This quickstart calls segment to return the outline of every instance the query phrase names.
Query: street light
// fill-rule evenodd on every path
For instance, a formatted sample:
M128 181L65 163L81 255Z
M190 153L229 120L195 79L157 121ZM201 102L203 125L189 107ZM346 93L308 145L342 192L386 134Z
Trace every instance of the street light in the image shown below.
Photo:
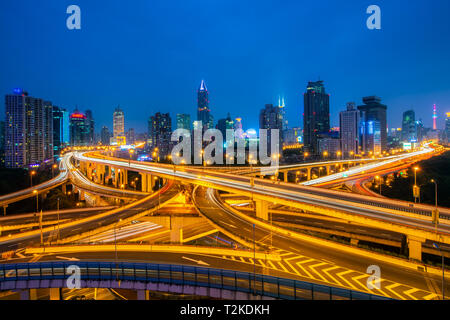
M439 222L439 218L438 203L438 194L437 183L435 179L431 179L430 182L434 183L435 187L435 209L433 213L433 222L435 223L436 233L437 231L437 226Z
M413 168L414 170L414 178L413 195L415 203L417 203L417 198L418 192L421 192L418 190L417 181L417 171L419 170L419 166L418 168L417 166Z
M30 187L34 186L33 185L32 180L33 176L36 174L36 170L35 172L34 170L30 172Z
M54 178L54 171L57 167L57 164L53 164L52 167L52 178Z
M433 243L433 246L438 249L440 254L441 254L442 264L442 300L445 300L445 279L444 256L442 252L441 251L440 247L435 243Z

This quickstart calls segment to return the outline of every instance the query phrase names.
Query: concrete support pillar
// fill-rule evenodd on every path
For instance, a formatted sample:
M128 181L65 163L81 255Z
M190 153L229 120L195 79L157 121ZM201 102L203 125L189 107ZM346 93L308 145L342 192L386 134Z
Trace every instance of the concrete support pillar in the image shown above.
M255 200L256 214L257 217L264 220L268 220L268 215L269 209L268 211L269 206L269 202L268 202L264 200Z
M326 172L328 176L330 173L330 166L326 166Z
M84 201L85 199L85 195L84 191L80 190L79 191L79 199L80 201Z
M307 168L307 181L311 180L311 172L312 168Z
M128 182L128 170L123 170L122 184L126 186L127 186Z
M141 190L142 192L146 192L148 191L148 187L147 176L148 175L140 173L141 179Z
M67 193L67 186L68 185L64 184L62 186L62 193L65 194Z
M50 291L50 300L61 300L61 288L51 288L49 289Z
M149 290L137 290L137 300L149 300Z
M183 241L183 217L171 217L170 224L170 242L173 243L182 243Z
M412 259L421 261L422 259L422 243L425 242L425 239L412 236L407 236L407 239L409 251L409 258Z
M116 187L117 189L119 182L119 173L120 175L119 169L115 168L114 171L114 176L113 183L114 187Z
M283 175L284 177L284 182L287 183L288 181L288 171L285 171Z
M357 239L351 238L350 242L351 244L352 245L357 246L359 242L359 240Z

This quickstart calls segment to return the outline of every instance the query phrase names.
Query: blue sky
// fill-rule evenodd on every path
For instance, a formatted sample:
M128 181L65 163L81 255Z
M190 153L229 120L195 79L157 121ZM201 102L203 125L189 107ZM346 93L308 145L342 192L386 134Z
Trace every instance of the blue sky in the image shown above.
M244 128L257 128L259 110L267 103L275 103L281 94L285 97L288 119L291 126L301 125L303 108L303 95L308 81L322 79L330 96L332 125L338 125L338 114L349 100L360 104L364 95L379 95L388 106L388 126L400 126L402 112L413 107L417 118L422 118L426 126L431 126L432 103L437 103L439 115L438 127L443 127L444 113L450 111L450 0L331 1L199 0L170 1L136 0L130 1L66 0L0 1L0 94L6 94L21 86L34 96L45 98L71 111L77 106L82 110L93 109L97 132L103 124L112 127L112 112L119 103L125 112L126 126L146 132L148 116L156 112L189 113L196 119L196 91L202 78L206 81L210 94L210 107L216 120L230 112L232 117L243 117ZM66 9L71 3L81 7L81 30L71 31L66 28ZM367 30L365 9L373 3L381 7L381 30Z

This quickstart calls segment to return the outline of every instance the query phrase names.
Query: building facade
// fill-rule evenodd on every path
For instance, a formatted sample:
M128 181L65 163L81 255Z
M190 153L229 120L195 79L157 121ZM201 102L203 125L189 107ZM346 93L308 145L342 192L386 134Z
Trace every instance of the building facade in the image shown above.
M148 125L149 125L149 141L152 141L150 146L152 154L156 153L153 158L158 157L158 161L163 159L167 157L170 153L171 149L171 139L172 129L171 118L169 113L162 113L158 112L153 116L150 117Z
M54 157L58 157L63 149L70 143L69 124L69 115L66 109L61 108L53 105L53 143Z
M213 118L210 112L209 103L209 93L208 91L204 80L202 80L199 88L197 92L197 121L201 121L202 123L203 130L207 130L208 129L213 128Z
M373 152L377 152L379 151L374 151L377 147L372 143L377 140L369 133L373 131L376 134L380 134L380 152L387 150L387 119L386 114L387 106L381 103L381 98L374 96L369 96L363 98L364 105L358 106L358 109L361 113L361 118L362 126L364 129L363 131L365 135L361 137L364 140L362 144L363 148Z
M177 129L185 129L190 131L191 129L191 118L189 114L177 114L176 117L177 125Z
M402 122L402 142L407 142L409 143L418 141L417 136L417 124L415 120L415 112L412 110L408 110L403 113Z
M346 157L359 153L359 136L360 116L360 112L356 109L354 101L347 103L347 111L341 111L339 116L340 130L341 151L343 156Z
M320 154L318 146L318 141L321 135L325 135L329 132L330 128L329 94L326 93L324 88L323 81L318 81L314 82L309 82L307 88L306 93L304 93L304 112L303 117L304 127L304 149L312 155L316 155Z
M82 113L75 109L75 112L71 114L69 119L70 135L70 146L87 146L89 143L89 126L87 122L87 118L85 114Z

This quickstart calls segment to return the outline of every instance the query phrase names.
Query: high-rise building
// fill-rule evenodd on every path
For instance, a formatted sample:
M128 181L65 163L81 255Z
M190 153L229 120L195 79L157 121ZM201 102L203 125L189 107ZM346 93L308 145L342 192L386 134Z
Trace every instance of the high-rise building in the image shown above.
M5 102L6 125L5 136L5 165L9 168L19 168L29 166L36 166L48 161L53 161L53 131L52 104L41 99L28 96L28 93L20 89L15 89L13 94L5 95Z
M0 167L4 167L5 165L5 123L4 121L0 121Z
M149 125L149 139L151 142L151 148L152 154L156 151L156 156L161 160L168 156L171 150L171 135L172 131L171 118L169 113L163 113L158 112L153 116L150 117L148 125Z
M95 144L95 134L94 136L95 128L95 124L93 116L91 110L86 110L85 113L86 117L87 131L87 136L88 144L91 145Z
M127 144L131 145L135 143L136 139L135 138L135 132L134 128L129 128L129 129L126 134L126 138Z
M61 108L53 105L53 143L54 157L58 157L60 154L62 149L69 144L70 140L69 136L69 115L66 109Z
M417 142L417 130L415 118L415 112L412 110L408 110L403 113L402 126L402 142Z
M185 129L190 131L191 129L191 118L189 114L178 114L176 115L177 125L177 129Z
M282 112L282 108L277 106L273 106L273 104L266 104L264 109L261 109L259 117L259 129L269 129L268 133L267 131L268 136L267 140L269 149L271 145L271 139L272 135L270 130L278 130L279 142L278 140L279 146L279 150L275 151L275 154L280 154L280 149L282 146L283 117ZM270 153L273 154L274 150L271 150Z
M118 106L115 110L113 114L113 138L115 139L119 136L123 136L125 135L124 118L124 114L122 110L121 111L120 106Z
M282 137L283 142L283 146L297 146L303 142L302 130L298 127L293 127L295 128L290 128L283 130L283 139Z
M448 112L446 113L445 126L445 133L446 143L449 144L450 142L450 112Z
M355 107L355 103L350 101L347 105L347 111L341 111L339 116L340 124L340 130L341 152L344 157L348 157L353 154L357 154L359 150L359 133L360 117L360 113Z
M361 139L366 140L360 145L373 152L379 152L377 151L373 151L376 149L372 143L374 140L372 136L371 138L370 131L371 133L373 128L375 133L378 132L376 129L379 125L380 139L380 145L381 149L380 152L387 150L387 121L386 114L387 106L381 103L381 98L374 96L370 96L362 98L364 105L358 106L358 110L361 112L361 117L362 127L365 128L364 132L365 136L361 136Z
M234 123L230 116L229 112L227 115L227 118L221 119L219 119L217 124L217 128L222 134L224 140L225 142L226 136L226 130L229 129L233 130L234 128Z
M278 107L280 110L280 112L282 120L282 130L287 130L288 128L288 121L286 116L285 105L284 97L279 97L278 103Z
M329 132L330 128L329 96L325 91L323 81L318 81L314 82L309 82L308 84L306 93L304 93L304 112L303 117L304 127L304 149L312 155L316 155L319 154L318 145L318 140L320 136Z
M75 112L70 115L70 146L85 146L89 144L89 126L87 122L87 118L85 114L82 113L75 109Z
M108 127L104 126L103 126L101 130L100 136L101 142L102 145L106 145L104 146L110 145L110 140L111 136Z
M376 155L381 153L382 151L381 128L380 121L376 120L370 120L368 121L362 121L360 128L360 138L361 148L363 152L367 155Z
M202 80L199 88L197 92L197 121L202 121L202 125L204 130L208 129L213 128L213 118L211 114L210 115L209 102L209 94L204 80Z

